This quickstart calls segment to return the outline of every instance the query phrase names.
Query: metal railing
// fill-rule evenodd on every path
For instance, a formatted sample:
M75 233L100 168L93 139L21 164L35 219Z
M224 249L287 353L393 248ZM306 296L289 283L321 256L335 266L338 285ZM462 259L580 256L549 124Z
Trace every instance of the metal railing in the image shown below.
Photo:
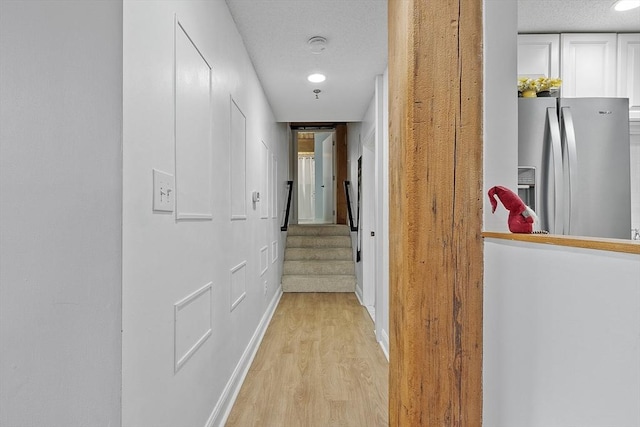
M358 231L358 229L357 225L355 225L352 211L351 207L350 190L349 192L350 186L350 181L344 181L344 186L346 195L347 205L348 214L350 229L353 233Z
M286 231L288 230L288 226L290 213L292 196L293 186L293 181L289 180L291 181L287 181L288 189L288 194L287 199L285 216L284 221L284 225L281 226L281 231Z

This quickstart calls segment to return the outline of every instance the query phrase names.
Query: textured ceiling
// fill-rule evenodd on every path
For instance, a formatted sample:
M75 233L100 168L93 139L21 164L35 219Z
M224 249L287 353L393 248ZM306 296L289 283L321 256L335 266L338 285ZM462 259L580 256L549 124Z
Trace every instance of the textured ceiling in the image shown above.
M387 62L387 25L386 0L226 0L278 121L295 122L361 121L373 94L375 75L384 73ZM323 36L329 41L323 54L314 54L308 49L307 40L314 36ZM314 84L307 81L306 77L313 72L321 72L327 76L326 82ZM322 91L315 100L314 88Z
M524 33L547 32L640 32L640 8L624 12L615 12L612 7L614 0L518 0L518 31Z
M278 121L289 122L336 122L361 121L372 98L375 75L384 73L387 62L387 0L226 0ZM612 10L613 0L518 0L518 32L640 32L640 9L620 13ZM319 55L313 55L307 47L307 39L318 35L326 37L328 42L325 52ZM310 84L305 77L312 72L322 72L328 76L324 83ZM320 89L319 99L315 99L314 89Z

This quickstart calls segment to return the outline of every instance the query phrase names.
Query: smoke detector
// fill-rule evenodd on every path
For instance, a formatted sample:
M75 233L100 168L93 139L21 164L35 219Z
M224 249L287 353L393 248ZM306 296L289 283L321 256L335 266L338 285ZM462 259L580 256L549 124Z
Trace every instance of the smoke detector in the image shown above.
M325 37L319 36L315 36L310 38L307 42L310 51L314 54L321 54L326 48L327 40Z

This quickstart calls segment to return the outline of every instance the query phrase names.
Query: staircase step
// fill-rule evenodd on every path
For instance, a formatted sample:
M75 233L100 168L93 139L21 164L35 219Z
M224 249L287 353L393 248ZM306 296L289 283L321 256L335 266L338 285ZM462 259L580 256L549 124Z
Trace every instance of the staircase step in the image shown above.
M355 287L356 283L355 276L351 275L282 275L282 288L283 292L355 292Z
M339 247L346 248L351 248L351 236L293 236L287 236L286 246L290 248L295 247L306 247L325 248L330 247L335 248Z
M282 280L282 291L287 292L355 292L356 281L350 230L346 225L329 225L290 225L287 235Z
M295 248L287 247L285 250L285 255L284 257L285 261L290 260L353 260L353 255L351 247L345 248Z
M335 260L286 260L284 263L284 275L351 275L355 274L354 262L351 260L347 261Z
M350 236L350 230L348 226L331 224L332 225L290 225L287 234L289 236L299 236L304 235L311 236L326 236L330 235L339 236L337 235L346 236Z

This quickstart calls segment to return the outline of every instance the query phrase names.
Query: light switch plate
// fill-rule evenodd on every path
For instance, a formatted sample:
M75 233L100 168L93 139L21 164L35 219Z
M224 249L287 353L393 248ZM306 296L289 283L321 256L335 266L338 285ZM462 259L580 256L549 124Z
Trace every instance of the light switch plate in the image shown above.
M175 186L174 176L166 173L159 170L153 169L153 210L160 212L174 212Z

